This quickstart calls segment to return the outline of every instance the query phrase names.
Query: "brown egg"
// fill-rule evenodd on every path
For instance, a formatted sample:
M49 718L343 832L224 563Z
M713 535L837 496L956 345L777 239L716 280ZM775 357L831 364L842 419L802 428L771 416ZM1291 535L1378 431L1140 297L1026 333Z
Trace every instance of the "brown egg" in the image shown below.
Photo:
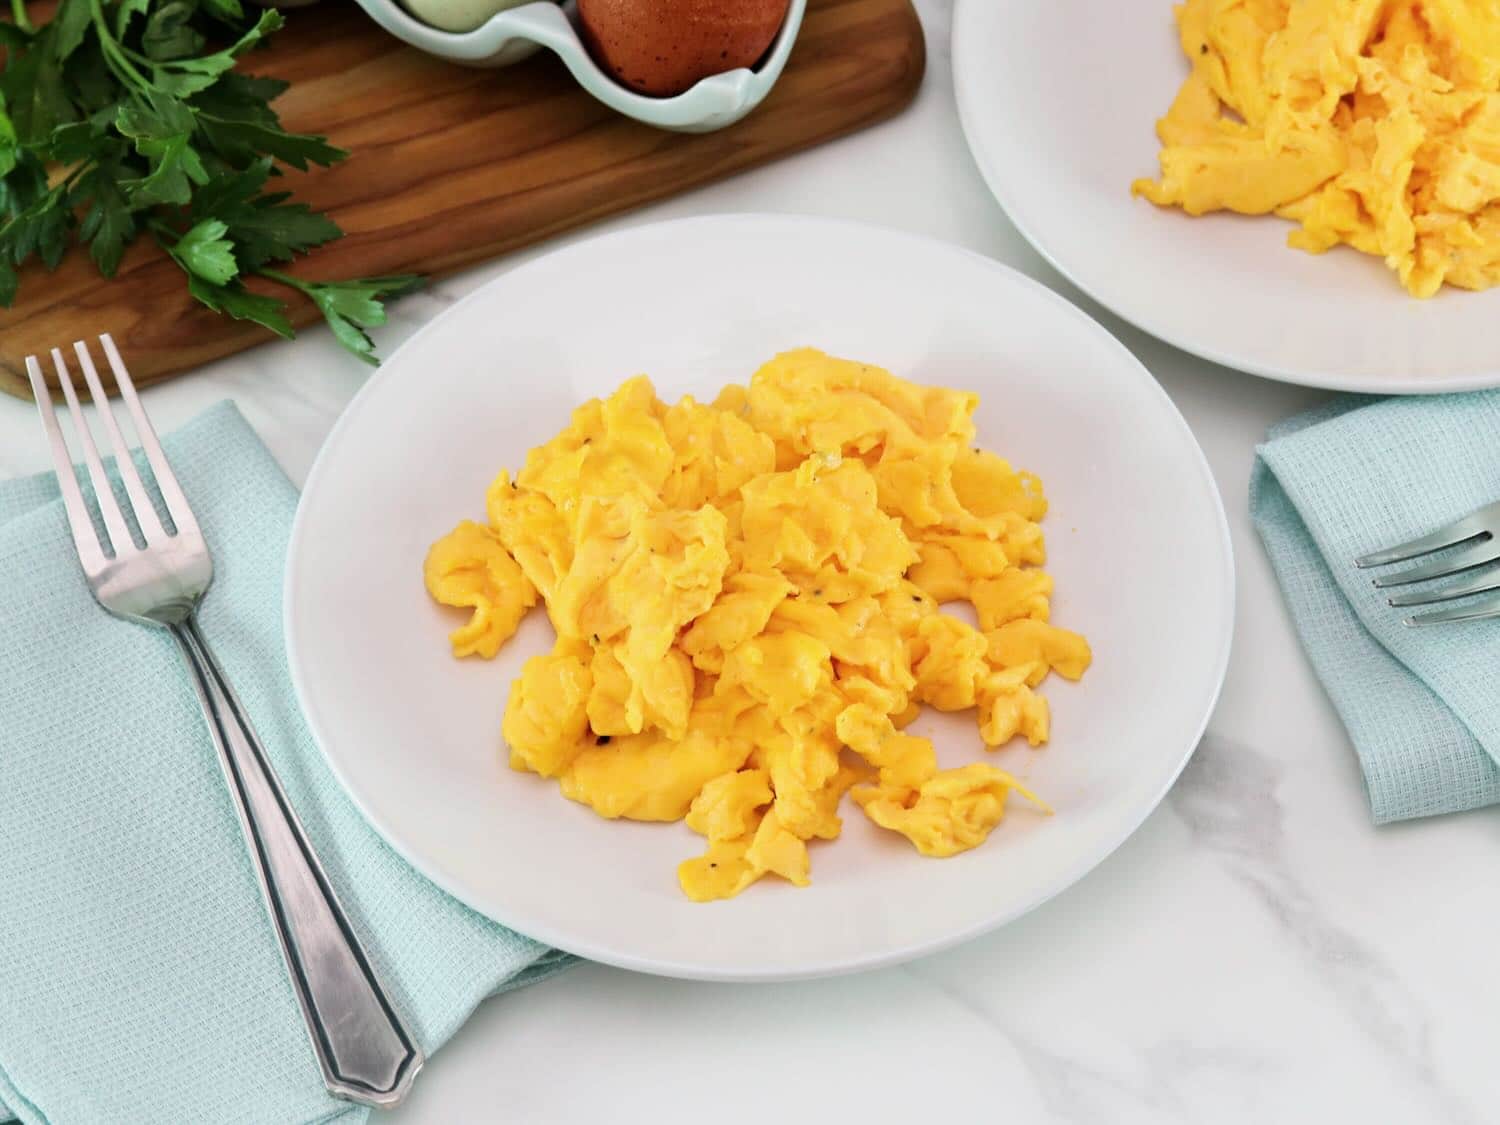
M736 68L753 66L767 50L786 16L789 0L579 0L577 7L585 41L597 61L616 81L640 93L668 97L682 92L704 77Z

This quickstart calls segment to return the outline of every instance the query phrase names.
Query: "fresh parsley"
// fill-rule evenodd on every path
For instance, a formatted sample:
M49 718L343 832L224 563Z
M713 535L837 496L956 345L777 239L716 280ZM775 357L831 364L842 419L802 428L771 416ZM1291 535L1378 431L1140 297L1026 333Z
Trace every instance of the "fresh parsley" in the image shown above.
M13 304L20 280L18 269L34 258L54 269L73 245L86 246L100 273L113 277L128 244L141 235L152 237L184 272L191 295L211 309L292 336L285 300L245 287L251 277L302 294L318 308L343 346L367 362L377 362L368 330L386 322L384 302L421 285L415 275L315 282L292 276L275 267L342 236L338 225L275 187L282 167L328 166L348 156L324 137L287 132L270 104L287 84L236 70L240 58L282 26L282 16L271 8L249 16L239 0L62 0L45 26L33 26L23 0L10 0L12 20L0 24L0 306Z

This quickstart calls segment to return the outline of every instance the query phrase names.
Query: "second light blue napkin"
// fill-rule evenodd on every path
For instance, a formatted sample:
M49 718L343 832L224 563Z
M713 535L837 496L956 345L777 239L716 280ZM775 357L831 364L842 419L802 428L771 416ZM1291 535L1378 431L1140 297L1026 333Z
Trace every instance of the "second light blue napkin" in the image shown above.
M1374 819L1383 822L1470 809L1500 802L1500 693L1496 688L1500 658L1500 619L1413 629L1401 623L1413 611L1394 609L1352 560L1357 556L1412 539L1500 497L1500 391L1438 397L1375 399L1346 398L1275 427L1259 451L1251 483L1251 511L1310 660L1344 722L1358 754Z
M169 636L109 617L91 600L78 567L51 475L0 484L0 1101L26 1123L362 1121L367 1113L325 1093L196 700ZM280 778L382 979L428 1054L452 1035L484 996L536 980L566 963L557 954L466 909L415 872L368 827L327 768L298 714L281 644L281 581L296 492L235 409L223 403L165 440L167 451L214 553L216 578L200 613L202 626L256 725Z

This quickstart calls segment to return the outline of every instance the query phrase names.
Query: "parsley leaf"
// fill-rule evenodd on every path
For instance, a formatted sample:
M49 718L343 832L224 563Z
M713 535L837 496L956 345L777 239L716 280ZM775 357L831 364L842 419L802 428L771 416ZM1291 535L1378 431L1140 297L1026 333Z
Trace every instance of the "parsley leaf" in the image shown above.
M64 85L61 65L50 51L34 47L20 54L13 62L8 55L5 69L0 78L0 95L4 95L10 118L22 144L40 144L57 126L75 120L78 115Z
M169 0L149 18L143 40L149 56L159 61L155 75L158 86L172 92L171 84L191 80L193 92L206 88L220 75L230 70L238 57L271 32L284 25L280 14L273 8L264 9L256 23L232 45L220 51L200 56L193 55L203 44L203 37L185 23L180 25L176 22L181 12L185 21L197 10L193 0ZM158 42L152 44L153 27L157 28ZM182 39L188 33L195 40L188 44Z
M181 100L157 95L149 103L135 102L119 106L115 124L120 133L133 141L135 150L151 162L151 172L143 178L125 181L122 186L133 208L158 204L186 204L191 200L192 186L206 183L208 178L200 157L190 142L195 124L192 113Z
M230 70L239 56L283 24L280 14L271 8L263 10L258 20L234 43L222 50L203 55L196 54L204 42L202 35L186 22L197 12L197 0L166 0L165 4L149 17L142 40L148 55L157 62L152 71L153 84L158 91L178 97L186 97L212 87L218 78Z
M212 87L194 96L190 103L198 114L203 132L224 159L240 167L263 154L304 171L310 163L327 166L346 158L347 152L329 144L324 137L286 132L268 103L285 91L287 84L275 79L229 72L223 75Z
M263 190L272 170L271 159L263 158L241 172L222 175L196 192L190 214L194 218L213 216L223 220L236 247L236 256L244 269L253 270L268 263L289 261L296 255L338 238L341 233L337 225L323 215L312 212L304 204L288 202L288 192L264 194Z
M295 332L286 317L284 303L273 298L251 292L237 282L227 285L214 285L190 274L188 283L190 293L208 307L237 319L256 322L285 338L292 338Z
M65 61L81 44L91 24L90 0L62 0L51 24L53 56L59 62Z
M20 150L16 130L10 117L5 111L4 95L0 95L0 177L7 175L15 167L20 156Z
M203 6L205 10L223 22L230 23L243 18L243 10L238 0L204 0Z
M280 126L248 121L223 120L208 113L200 113L201 130L217 152L229 161L237 163L263 153L300 170L306 170L310 164L327 166L346 158L347 152L327 143L326 137L286 133Z
M224 237L229 232L226 224L216 218L199 222L182 235L170 249L170 253L189 273L220 287L239 274L239 267L233 253L233 243Z
M204 134L222 158L241 167L264 154L304 171L310 163L326 166L344 159L348 152L329 145L325 137L286 133L269 103L287 89L287 84L276 79L230 72L223 74L213 86L193 96L190 103L197 113Z
M60 192L54 197L55 202L46 209L38 222L37 251L48 270L56 270L66 252L72 228L76 222L75 216L63 204L64 194Z
M257 268L269 262L284 262L292 260L294 256L341 237L342 233L336 224L324 215L313 212L304 204L284 202L285 195L263 196L250 210L233 218L230 229L240 249L242 259L248 268Z
M38 254L49 269L55 269L67 248L67 239L73 219L72 213L63 205L63 192L54 190L49 192L25 211L21 217L27 221L18 224L15 235L11 240L11 259L18 267L33 253Z
M123 39L132 16L147 13L150 6L151 0L121 0L115 12L114 31L116 39Z
M289 83L274 78L248 75L232 71L222 75L216 83L193 98L191 104L199 112L223 121L248 121L271 125L279 124L279 118L269 104L289 88Z
M86 35L81 44L70 54L63 67L64 82L75 106L81 115L90 115L108 109L112 110L121 98L121 91L112 76L98 36Z
M81 223L78 232L80 240L88 243L92 257L100 271L105 277L112 277L116 272L126 244L136 234L137 222L117 184L114 176L107 166L100 166L85 175L79 184L79 197L90 199L90 206Z
M377 362L374 356L374 343L365 330L386 323L386 314L382 301L407 294L421 287L423 279L414 275L405 275L330 282L308 282L276 271L262 270L262 274L299 290L312 300L328 322L337 340L348 350L373 364Z
M262 158L241 169L222 163L215 163L210 181L195 192L189 212L191 217L197 219L215 216L224 217L247 208L262 192L272 173L274 163L268 158Z
M188 0L170 0L150 13L141 38L142 49L148 58L154 60L173 60L192 55L204 46L205 38L190 22L196 11L196 5Z
M46 144L47 153L51 160L63 165L72 165L87 159L106 145L105 138L112 123L108 110L87 118L56 127L52 132Z
M11 218L18 217L49 191L46 167L36 155L23 149L19 152L13 170L0 183L0 213Z

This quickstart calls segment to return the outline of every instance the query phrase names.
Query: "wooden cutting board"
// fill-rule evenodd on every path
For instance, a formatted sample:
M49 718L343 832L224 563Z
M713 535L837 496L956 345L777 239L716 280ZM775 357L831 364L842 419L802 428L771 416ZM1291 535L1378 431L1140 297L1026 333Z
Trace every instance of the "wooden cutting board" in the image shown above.
M342 165L287 177L298 198L331 214L347 234L288 270L315 279L413 273L440 276L595 220L723 177L877 122L904 108L920 85L925 59L922 32L910 0L810 0L798 42L774 91L747 119L719 132L692 136L662 132L617 115L581 91L550 52L501 71L459 67L425 55L387 35L348 0L328 0L293 12L270 48L248 58L245 68L293 83L276 105L288 129L323 134L353 154ZM181 271L145 238L134 244L112 281L99 277L86 253L74 250L54 274L34 267L23 272L17 305L0 313L0 390L29 398L24 357L106 331L114 334L138 384L150 383L275 337L261 327L215 315L189 298ZM319 318L306 300L291 305L291 320L300 327Z

